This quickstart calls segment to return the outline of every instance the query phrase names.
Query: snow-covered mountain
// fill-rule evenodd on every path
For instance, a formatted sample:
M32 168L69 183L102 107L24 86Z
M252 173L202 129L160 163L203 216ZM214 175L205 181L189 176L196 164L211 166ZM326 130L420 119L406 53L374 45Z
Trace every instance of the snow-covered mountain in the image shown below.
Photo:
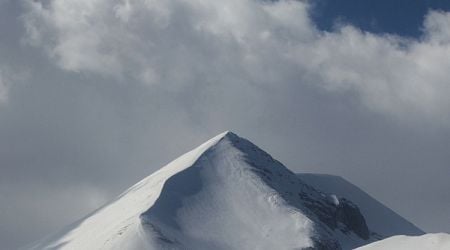
M419 235L424 233L423 231L378 201L356 186L339 176L320 174L311 174L298 174L298 177L304 182L324 192L336 195L336 196L350 200L358 206L365 219L368 226L373 234L379 234L379 239L397 235Z
M339 183L329 186L325 176L300 175L299 177L252 143L230 132L224 132L175 160L130 188L113 201L62 231L30 246L28 249L241 249L351 249L397 233L419 235L422 231L347 182Z
M375 242L356 249L359 250L450 250L450 234L442 233L437 233L435 234L427 234L419 236L409 236L401 235L395 236L382 240Z

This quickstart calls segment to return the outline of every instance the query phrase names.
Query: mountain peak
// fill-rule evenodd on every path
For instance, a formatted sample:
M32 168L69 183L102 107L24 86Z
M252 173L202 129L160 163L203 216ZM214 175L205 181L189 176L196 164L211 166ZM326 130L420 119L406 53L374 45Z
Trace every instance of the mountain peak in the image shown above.
M225 131L178 158L136 184L122 194L118 198L79 222L75 223L66 230L36 244L30 249L167 249L341 249L353 248L383 237L383 232L374 232L367 224L364 216L357 205L345 198L323 192L318 188L308 184L267 153L249 141L229 131Z
M236 144L243 140L248 141L248 140L239 136L233 132L228 130L225 131L217 135L206 142L206 143L210 141L215 143L211 143L211 146L213 146L217 143L224 141L228 141L234 143L232 144Z

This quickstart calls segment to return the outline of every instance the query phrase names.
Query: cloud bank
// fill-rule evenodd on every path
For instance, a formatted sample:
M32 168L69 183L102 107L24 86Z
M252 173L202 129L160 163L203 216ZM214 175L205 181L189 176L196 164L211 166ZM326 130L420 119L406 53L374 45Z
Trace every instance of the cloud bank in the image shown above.
M28 43L43 48L59 67L69 71L96 74L126 82L136 80L147 85L162 85L174 91L182 90L188 86L209 85L268 85L278 89L288 85L311 84L332 92L345 92L355 96L371 110L406 119L431 119L450 124L450 118L446 108L449 104L450 85L448 81L450 42L450 13L430 11L423 25L423 36L419 39L407 39L390 35L376 35L362 31L350 25L342 24L332 32L324 32L317 29L308 16L309 4L304 1L275 1L233 0L229 1L185 0L156 1L152 0L71 0L59 1L26 1L27 12L24 17Z
M341 174L426 230L448 230L449 200L449 146L448 77L448 13L430 11L423 24L423 36L414 40L387 34L378 35L362 31L350 24L340 23L331 33L318 30L309 17L313 7L304 1L267 1L231 0L227 1L187 0L146 1L102 0L6 0L0 9L0 30L8 35L0 36L1 89L7 94L0 106L0 204L8 204L0 208L0 241L7 248L13 249L75 220L164 164L223 130L230 129L255 142L294 171Z

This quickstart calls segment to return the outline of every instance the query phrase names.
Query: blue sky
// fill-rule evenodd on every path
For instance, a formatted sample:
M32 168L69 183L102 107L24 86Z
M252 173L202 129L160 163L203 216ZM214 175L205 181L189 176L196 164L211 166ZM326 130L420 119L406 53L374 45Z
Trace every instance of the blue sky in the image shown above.
M450 10L450 2L443 0L397 0L393 1L389 0L341 0L337 1L327 0L317 0L313 1L314 5L312 15L313 19L320 28L326 30L332 30L335 25L336 21L348 22L366 31L377 33L389 33L403 36L418 37L422 34L422 26L424 17L430 9L446 11Z

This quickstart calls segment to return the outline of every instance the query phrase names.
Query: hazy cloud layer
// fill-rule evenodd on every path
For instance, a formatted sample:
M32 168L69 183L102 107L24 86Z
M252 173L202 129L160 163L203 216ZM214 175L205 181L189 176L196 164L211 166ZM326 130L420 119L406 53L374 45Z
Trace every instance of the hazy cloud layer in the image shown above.
M5 36L0 36L0 93L5 93L0 109L0 242L11 249L42 236L82 216L174 158L220 132L230 129L258 144L295 171L340 174L360 186L426 230L449 231L450 198L448 177L450 173L448 148L450 144L449 89L449 13L431 11L424 21L422 38L413 39L368 33L343 23L331 33L318 30L310 20L308 3L297 1L264 2L245 0L215 1L200 0L134 1L80 0L22 1L0 0L0 29Z
M9 94L10 90L13 86L13 84L18 84L28 80L29 76L29 72L21 67L11 67L5 59L2 63L0 58L0 107L7 104L9 99Z
M110 77L141 81L147 84L164 84L166 88L203 84L241 84L270 85L278 87L307 83L321 86L331 91L355 93L370 109L402 118L434 119L448 124L450 118L446 109L449 105L450 86L447 81L450 62L447 56L450 51L450 14L431 11L425 19L423 36L418 40L407 40L400 37L375 35L363 32L349 25L342 25L331 33L318 31L308 18L308 3L299 1L281 1L271 2L249 1L214 1L198 0L194 1L174 0L170 1L130 0L111 1L103 0L87 1L69 1L28 2L25 20L29 43L44 48L60 67L70 71L96 73Z
M5 76L5 74L1 68L0 66L0 104L6 102L8 98L8 91L9 83Z

